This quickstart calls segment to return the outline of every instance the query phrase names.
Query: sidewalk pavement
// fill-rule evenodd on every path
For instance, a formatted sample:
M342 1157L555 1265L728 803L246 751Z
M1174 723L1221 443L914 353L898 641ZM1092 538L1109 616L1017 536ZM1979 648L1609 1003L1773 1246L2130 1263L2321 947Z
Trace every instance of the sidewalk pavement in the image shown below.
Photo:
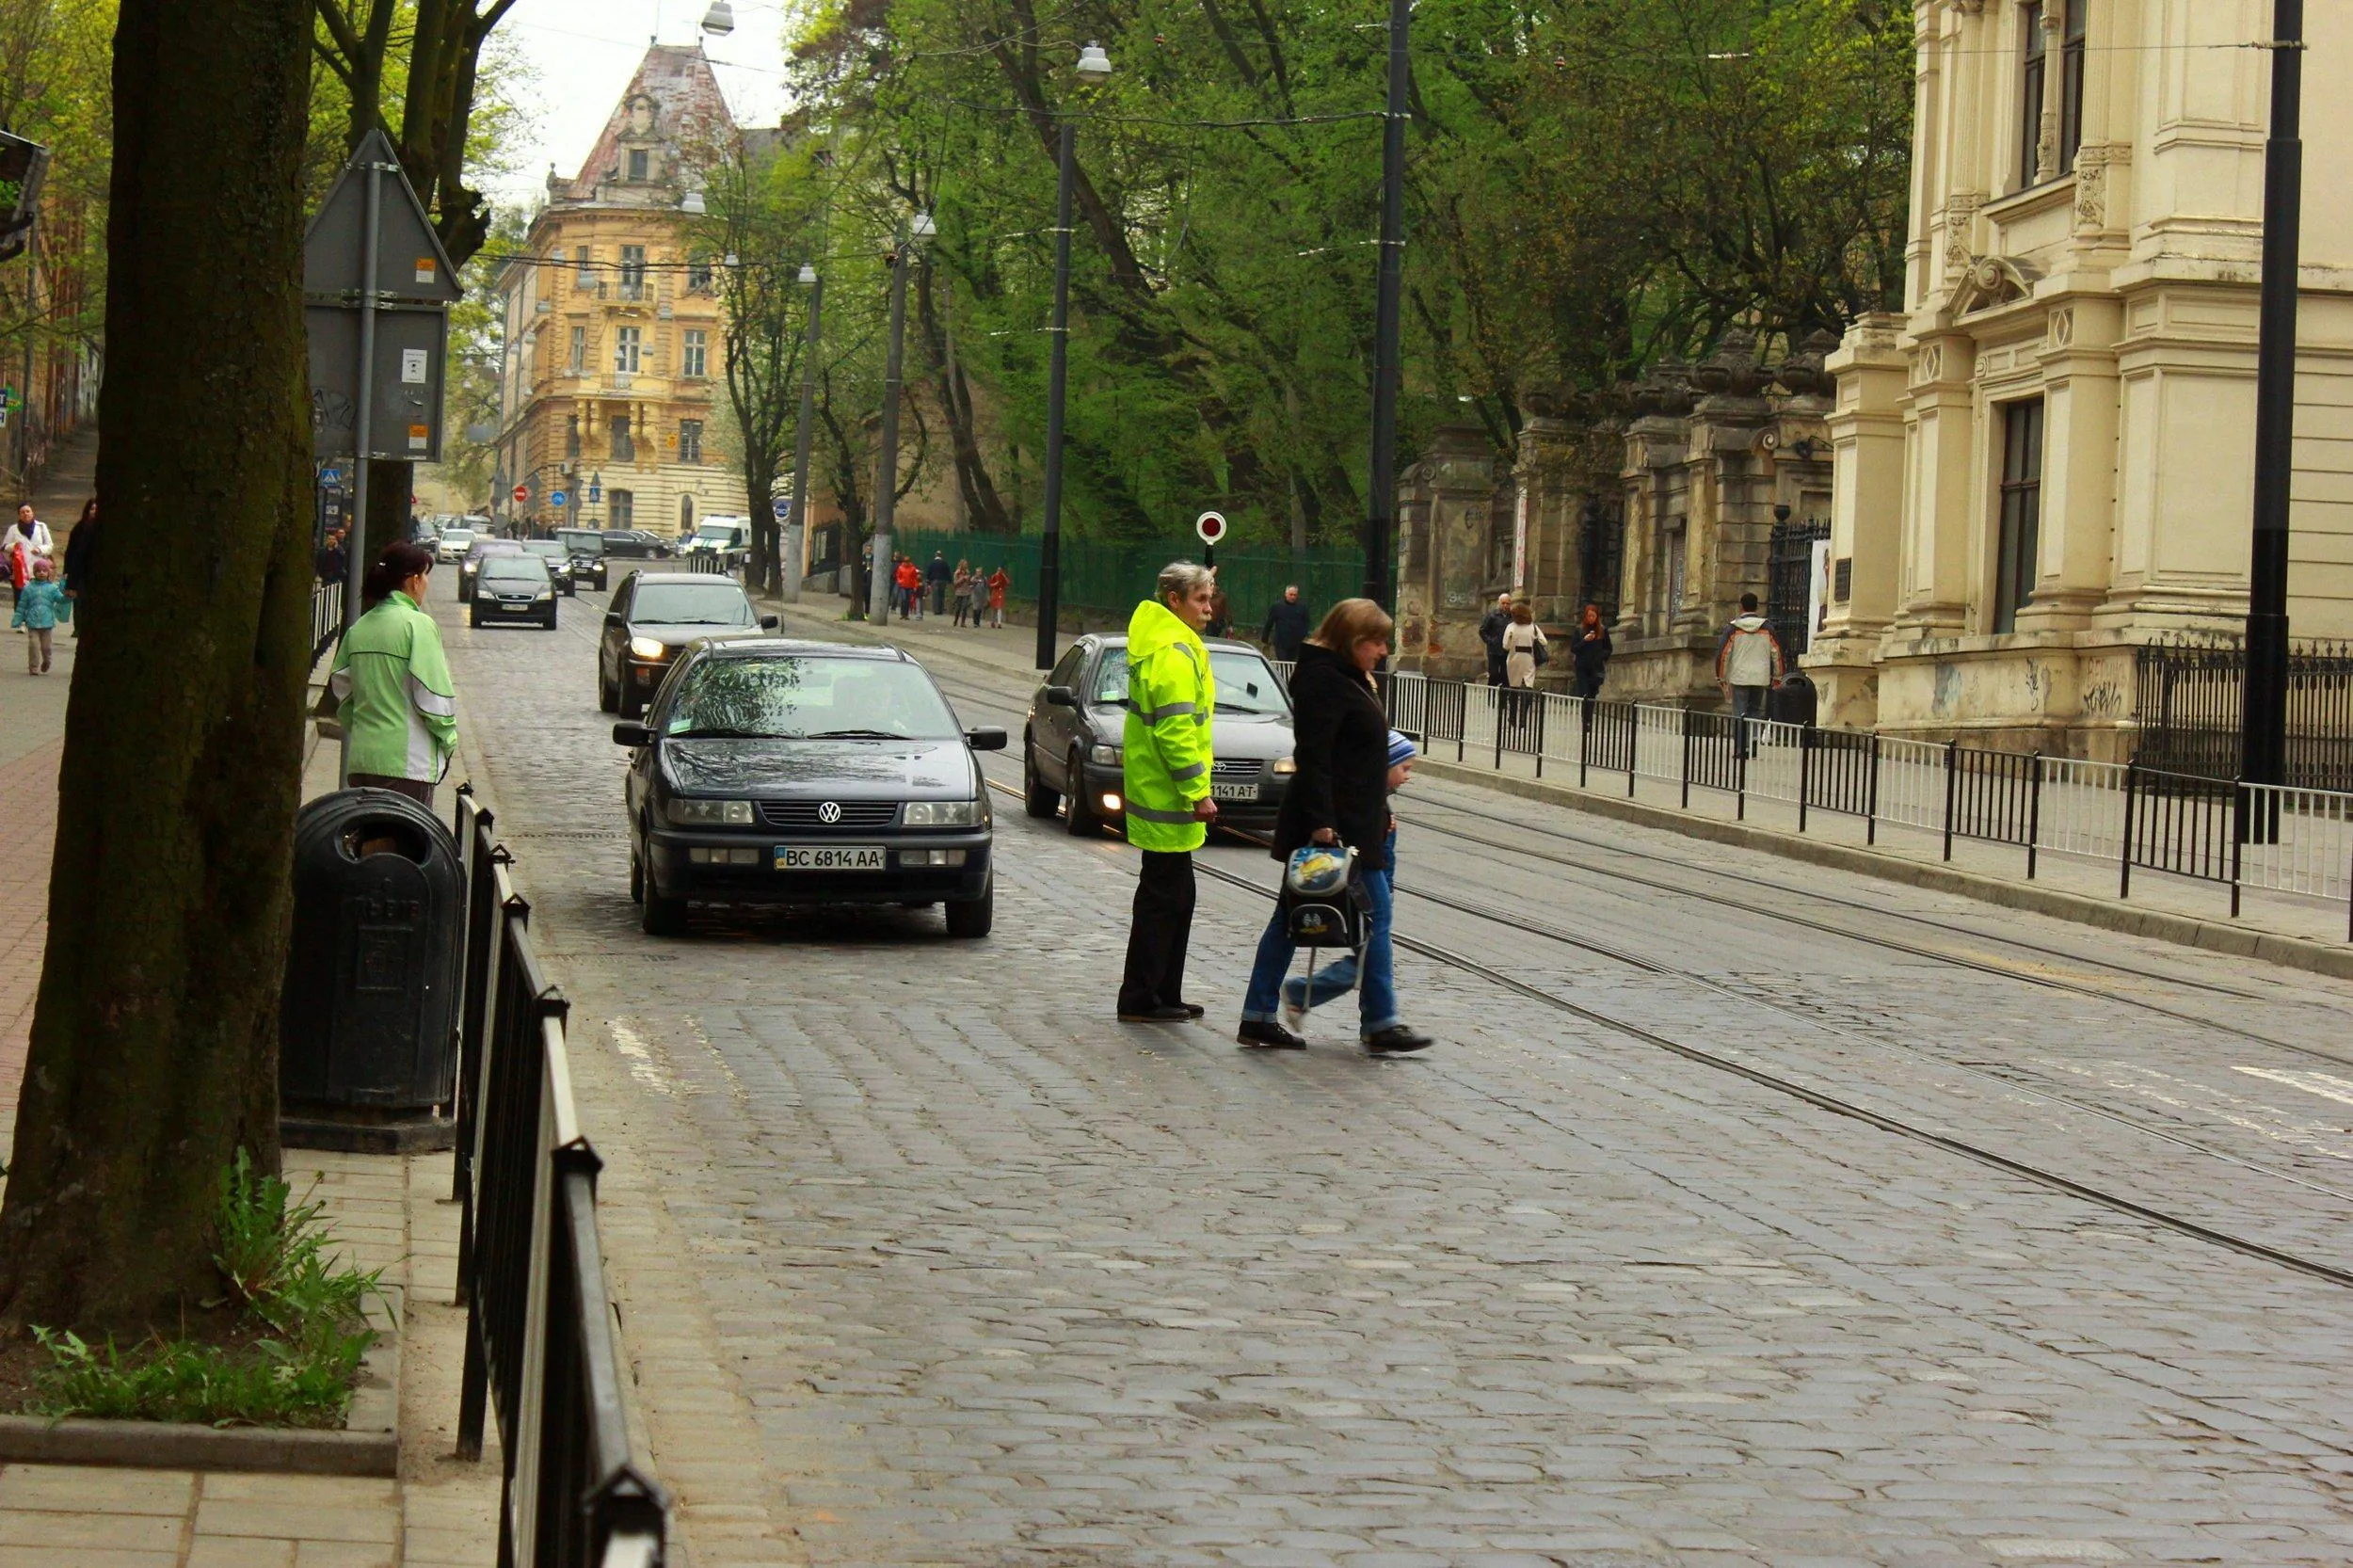
M1751 796L1737 824L1733 796L1695 788L1685 809L1674 783L1644 777L1629 801L1625 775L1596 771L1584 790L1556 762L1539 782L1531 758L1506 753L1500 769L1473 746L1457 761L1455 745L1442 742L1432 754L1433 775L1689 838L1713 839L1787 858L1835 864L1860 873L2139 935L2353 975L2353 951L2346 950L2347 912L2343 904L2245 888L2241 917L2230 918L2228 887L2136 868L2131 899L2119 900L2117 863L2042 851L2033 881L2025 877L2025 851L2013 845L1958 839L1945 860L1941 834L1881 822L1870 845L1862 818L1816 809L1800 835L1795 806ZM1038 681L1032 627L977 632L953 627L946 617L890 622L888 630L841 618L848 601L812 594L798 604L761 601L783 616L787 630L853 641L890 641L921 657L946 655L1026 681Z
M10 1464L0 1466L0 1568L478 1568L495 1561L500 1466L494 1432L483 1461L465 1464L453 1459L465 1314L453 1306L457 1231L450 1154L382 1157L288 1150L282 1167L298 1198L314 1195L358 1268L377 1268L403 1330L399 1359L400 1475L388 1479ZM0 731L0 785L18 805L19 849L0 869L0 1159L12 1140L19 1085L46 935L45 903L55 829L56 780L72 660L71 638L59 637L55 674L43 680L24 676L10 646L0 646L0 705L13 721ZM306 797L334 786L332 749L314 748L306 774Z

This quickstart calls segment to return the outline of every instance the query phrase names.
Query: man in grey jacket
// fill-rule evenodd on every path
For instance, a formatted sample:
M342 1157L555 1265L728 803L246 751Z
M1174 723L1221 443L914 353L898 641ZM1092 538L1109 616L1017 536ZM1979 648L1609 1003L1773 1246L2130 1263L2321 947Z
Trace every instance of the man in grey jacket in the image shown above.
M1765 716L1767 695L1785 671L1784 652L1764 616L1758 613L1758 597L1753 592L1741 595L1739 616L1731 620L1721 642L1716 662L1716 676L1731 705L1737 727L1737 736L1740 756L1754 756L1753 722Z

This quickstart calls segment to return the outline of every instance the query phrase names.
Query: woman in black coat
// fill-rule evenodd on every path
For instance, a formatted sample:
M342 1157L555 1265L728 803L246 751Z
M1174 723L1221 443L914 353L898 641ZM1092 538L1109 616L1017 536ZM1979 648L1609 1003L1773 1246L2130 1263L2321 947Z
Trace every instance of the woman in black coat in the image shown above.
M1301 647L1290 684L1297 768L1278 816L1272 853L1281 862L1307 844L1352 846L1369 909L1359 984L1363 1044L1376 1055L1417 1050L1433 1043L1397 1018L1389 934L1391 899L1387 792L1389 734L1387 716L1369 672L1386 656L1393 621L1370 600L1350 599L1335 606L1314 636ZM1280 1020L1281 986L1294 952L1279 907L1260 939L1237 1038L1247 1046L1302 1049L1305 1040Z

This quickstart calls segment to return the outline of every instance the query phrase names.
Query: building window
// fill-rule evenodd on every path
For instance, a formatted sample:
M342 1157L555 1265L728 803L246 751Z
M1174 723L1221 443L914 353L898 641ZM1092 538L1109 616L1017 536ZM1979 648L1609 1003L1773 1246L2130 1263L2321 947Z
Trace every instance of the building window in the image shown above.
M680 533L684 534L690 532L694 528L695 511L695 499L690 495L681 495L680 499Z
M570 328L568 369L571 374L578 375L584 371L586 360L586 329L583 325Z
M609 502L608 528L616 530L632 528L633 524L633 492L626 489L613 489L608 492Z
M2003 406L2003 456L1993 631L1999 633L2014 632L2019 611L2030 602L2037 570L2044 403L2038 398Z
M703 424L698 420L682 420L680 424L679 440L679 456L680 463L698 463L702 461L701 445Z
M641 245L625 245L620 248L620 266L619 270L620 296L625 299L635 300L646 296L646 248Z
M1679 525L1664 532L1662 536L1664 600L1661 615L1671 621L1681 606L1686 591L1686 571L1685 529Z
M581 454L581 430L579 415L570 415L566 418L565 455L568 458L577 458Z
M690 328L683 330L682 337L680 375L688 378L704 378L707 375L707 333L705 329Z
M2028 0L2018 8L2024 33L2019 113L2020 155L2019 188L2023 190L2035 184L2039 177L2039 148L2047 61L2041 22L2043 7L2040 0Z
M575 276L576 285L580 290L585 290L593 286L595 280L590 248L585 245L576 247L574 252Z
M649 178L649 151L643 149L633 149L628 152L628 178L633 182L644 182Z
M2060 60L2058 169L2062 174L2072 170L2081 143L2088 0L2066 0Z
M641 328L631 325L616 328L614 369L616 373L634 374L640 366Z
M712 288L713 277L712 264L707 255L696 255L689 258L686 270L686 286L690 293L709 293Z
M610 456L616 461L634 461L633 437L631 417L625 413L609 417Z

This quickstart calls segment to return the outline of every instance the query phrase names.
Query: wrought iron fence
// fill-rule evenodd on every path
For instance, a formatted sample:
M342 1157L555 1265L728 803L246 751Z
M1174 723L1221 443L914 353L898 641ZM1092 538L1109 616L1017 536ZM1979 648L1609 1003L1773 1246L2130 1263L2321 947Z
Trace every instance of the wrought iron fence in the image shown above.
M2140 734L2136 761L2157 771L2222 779L2236 777L2241 762L2241 707L2246 667L2245 647L2236 639L2219 637L2198 641L2171 641L2142 645L2135 652L2136 711ZM2353 644L2301 640L2292 647L2289 659L2285 784L2291 788L2353 791Z
M578 1125L568 1065L568 1003L546 978L530 937L528 904L516 893L491 816L461 786L456 823L469 888L461 998L458 1144L453 1196L460 1205L459 1301L469 1308L457 1437L459 1458L479 1459L488 1418L496 1417L503 1461L500 1568L661 1568L667 1540L667 1499L632 1456L595 1211L599 1158Z
M341 580L328 581L314 579L312 591L312 618L310 664L314 666L319 659L340 637L343 627L344 583Z
M1809 594L1814 542L1830 538L1831 525L1827 520L1807 519L1802 521L1776 520L1771 527L1769 543L1767 619L1791 667L1810 644Z
M1945 859L1964 839L2016 847L2029 879L2038 876L2046 854L2116 864L2125 897L2134 868L2230 885L2233 916L2244 887L2346 903L2353 933L2353 792L2249 785L2182 772L1904 739L1666 707L1498 688L1396 671L1380 678L1393 726L1417 738L1424 751L1498 770L1526 758L1537 777L1574 771L1578 788L1605 788L1633 797L1644 777L1672 784L1687 810L1696 791L1730 795L1740 818L1753 798L1793 807L1801 834L1817 810L1863 819L1866 842L1877 843L1882 824L1937 836Z

